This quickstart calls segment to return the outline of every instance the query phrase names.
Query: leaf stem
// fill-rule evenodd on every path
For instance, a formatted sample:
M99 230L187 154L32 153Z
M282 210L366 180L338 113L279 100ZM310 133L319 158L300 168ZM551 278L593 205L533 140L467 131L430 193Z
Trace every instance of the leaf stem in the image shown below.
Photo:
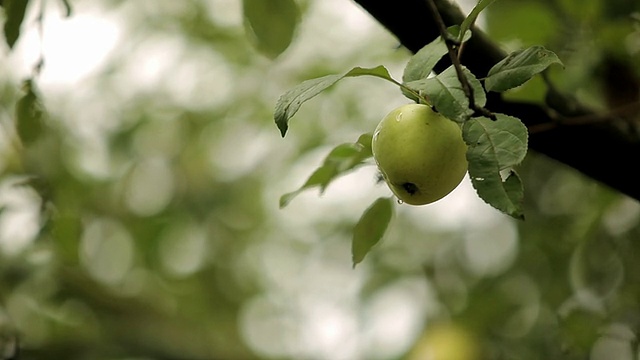
M423 104L431 105L428 99L419 92L417 92L414 90L410 88L405 85L394 80L393 82L397 85L402 89L410 93L418 99L422 101Z
M416 98L420 100L425 104L430 105L428 99L426 98L420 93L408 87L404 84L399 82L391 77L386 77L375 74L368 74L371 76L380 78L388 81L396 85L402 89L416 97Z
M418 99L419 99L425 104L429 104L429 103L428 99L423 96L423 95L408 87L404 84L399 82L392 78L388 78L380 76L374 75L372 75L389 81L400 87L402 89L409 93L410 93Z
M473 110L475 115L484 116L496 121L496 116L491 112L485 108L476 104L474 95L471 87L464 73L456 48L460 46L460 42L458 38L452 36L447 30L446 26L434 0L425 0L433 15L435 22L444 41L447 47L449 57L455 69L457 77L462 87L463 92L469 101L469 108Z

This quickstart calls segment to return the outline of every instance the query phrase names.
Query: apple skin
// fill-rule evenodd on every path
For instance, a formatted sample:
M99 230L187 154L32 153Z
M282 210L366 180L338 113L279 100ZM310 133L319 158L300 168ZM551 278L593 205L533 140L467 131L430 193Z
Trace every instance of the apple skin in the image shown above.
M480 360L482 358L481 340L474 334L459 324L451 323L449 324L436 324L429 327L418 340L408 355L408 360Z
M444 197L456 188L465 176L468 165L466 158L467 147L462 138L462 133L459 125L434 111L429 106L421 104L407 104L394 109L380 122L374 132L372 143L373 157L387 184L395 195L406 204L421 205L432 203Z

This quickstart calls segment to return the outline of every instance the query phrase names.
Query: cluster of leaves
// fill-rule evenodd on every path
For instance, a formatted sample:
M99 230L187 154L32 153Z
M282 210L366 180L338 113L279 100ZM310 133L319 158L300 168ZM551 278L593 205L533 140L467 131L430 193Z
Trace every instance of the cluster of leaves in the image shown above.
M288 129L290 120L304 102L312 98L344 78L364 76L372 76L386 80L399 87L403 94L411 100L429 105L451 120L460 123L464 140L468 146L469 176L479 196L487 203L506 214L518 219L524 219L522 207L523 187L521 180L513 168L523 160L527 152L528 131L524 124L517 118L504 114L478 115L476 109L485 107L487 100L486 92L502 92L520 86L555 63L562 64L557 55L541 46L534 46L513 52L493 67L482 81L455 60L451 66L435 76L431 75L436 64L457 45L461 45L471 37L471 27L480 11L494 1L481 1L460 26L449 28L446 33L426 45L409 60L404 70L401 82L395 80L384 66L369 68L356 67L342 74L330 75L305 81L282 95L277 102L274 113L275 122L284 138ZM299 190L283 196L280 203L283 207L302 190L319 186L322 192L332 180L360 165L371 155L361 137L355 145L341 145L329 154L324 163ZM352 248L354 265L360 262L373 245L381 239L392 216L392 199L377 199L364 213L355 228ZM345 155L344 148L356 149ZM462 46L456 46L457 51L461 51Z

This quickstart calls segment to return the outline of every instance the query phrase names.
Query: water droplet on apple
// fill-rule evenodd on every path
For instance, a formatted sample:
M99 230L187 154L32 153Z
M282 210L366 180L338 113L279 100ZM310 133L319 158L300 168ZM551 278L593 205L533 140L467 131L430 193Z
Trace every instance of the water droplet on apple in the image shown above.
M403 114L404 113L400 112L396 115L396 121L401 121L402 119Z

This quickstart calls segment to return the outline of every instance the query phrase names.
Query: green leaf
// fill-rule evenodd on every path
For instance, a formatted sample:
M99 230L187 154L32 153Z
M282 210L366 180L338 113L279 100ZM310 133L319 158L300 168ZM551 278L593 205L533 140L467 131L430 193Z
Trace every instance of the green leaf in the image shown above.
M496 114L497 120L493 120L483 117L473 118L467 123L463 129L463 135L467 136L465 140L469 146L476 148L487 155L495 158L495 162L498 166L498 170L502 170L519 164L526 157L528 142L528 132L526 126L517 118L501 114Z
M480 13L487 7L497 0L479 0L477 4L470 13L464 20L460 26L460 33L464 33L472 27Z
M43 126L44 108L35 90L32 80L26 80L23 85L25 93L22 98L19 99L16 105L16 126L18 135L24 144L29 144L35 141L42 134Z
M405 84L407 87L419 93L426 95L436 110L448 118L458 122L464 122L475 112L469 108L469 100L465 94L454 67L451 66L435 77L415 81ZM464 73L473 91L475 104L483 107L486 103L486 94L479 80L468 70L464 68Z
M437 63L447 52L447 47L442 37L438 37L430 43L426 45L410 58L404 70L402 79L404 83L406 83L427 78Z
M261 53L270 58L274 59L287 49L292 41L298 24L300 20L300 10L295 0L243 0L243 9L245 29L247 35Z
M509 199L513 199L520 207L524 194L524 190L522 182L520 177L514 169L510 169L503 183L506 192ZM524 219L524 215L522 209L519 209L517 213L511 216L520 219Z
M333 180L347 172L363 164L365 160L372 156L371 146L372 134L364 134L359 137L356 143L347 143L339 145L332 150L325 158L322 166L315 170L302 187L295 191L283 195L280 199L280 208L287 206L295 197L303 191L315 187L319 187L322 194L327 187Z
M435 66L448 51L447 47L443 38L440 36L422 48L412 56L405 67L402 79L404 83L425 79L429 76ZM457 26L453 26L447 29L451 33L455 33L457 38L460 31ZM471 32L467 31L463 39L460 40L463 42L471 38Z
M383 236L393 215L393 208L394 202L392 198L378 198L363 214L354 228L352 244L352 259L354 267L364 259L373 246L377 244Z
M525 157L527 150L528 137L526 128L519 119L501 114L496 114L497 121L482 117L471 119L463 125L463 137L468 146L467 157L469 164L469 173L472 183L478 194L483 200L497 209L513 217L523 219L523 214L522 206L523 190L521 182L515 171L511 170L506 178L502 178L501 171L507 169L520 163Z
M61 0L61 2L65 9L65 15L66 17L70 17L72 15L73 11L72 7L69 1L70 0Z
M360 135L360 136L356 142L358 144L362 146L363 147L363 151L367 154L372 155L372 141L373 137L372 133L367 133Z
M337 74L324 76L319 78L307 80L283 94L278 100L275 107L274 116L275 123L280 130L282 136L284 137L288 129L288 124L290 119L299 109L302 104L308 100L314 97L340 80L347 77L368 76L378 77L392 82L397 85L398 84L390 75L387 69L383 66L379 66L374 68L366 68L356 67L341 75Z
M537 74L545 70L551 65L555 63L563 65L555 53L540 46L534 46L529 48L511 53L504 59L491 68L485 81L485 86L487 91L502 92L521 85Z
M4 4L6 18L4 26L4 31L5 39L10 49L12 49L19 37L20 33L20 29L25 15L29 0L6 0Z

